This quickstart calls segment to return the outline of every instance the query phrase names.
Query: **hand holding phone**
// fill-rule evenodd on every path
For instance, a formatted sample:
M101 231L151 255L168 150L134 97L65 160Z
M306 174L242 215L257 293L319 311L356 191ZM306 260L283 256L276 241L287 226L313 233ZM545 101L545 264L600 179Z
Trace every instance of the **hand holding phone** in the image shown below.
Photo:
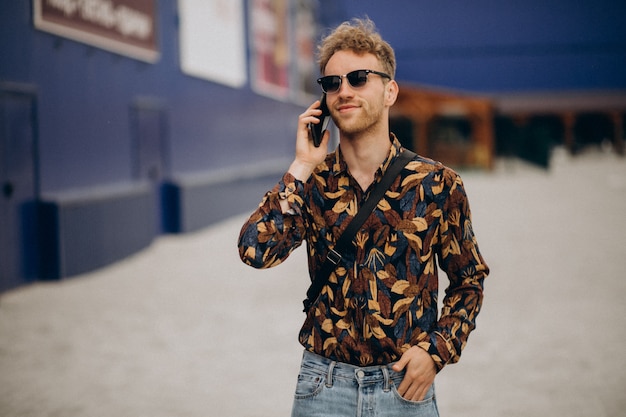
M321 143L323 134L327 127L330 120L330 113L326 104L326 94L323 94L320 100L320 109L322 110L322 114L319 116L320 122L316 124L310 122L308 127L309 127L314 146L319 147Z

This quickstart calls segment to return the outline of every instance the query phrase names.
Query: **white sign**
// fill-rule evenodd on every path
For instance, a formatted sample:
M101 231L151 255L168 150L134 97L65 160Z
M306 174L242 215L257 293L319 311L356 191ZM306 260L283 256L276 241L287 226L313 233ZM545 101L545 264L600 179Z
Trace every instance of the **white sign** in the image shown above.
M38 29L114 52L149 62L155 62L159 57L159 49L157 43L156 18L157 13L156 0L35 0L33 9L34 15L34 25Z
M245 27L243 0L178 0L180 25L180 63L182 71L189 75L224 84L233 87L242 87L247 82L246 63Z

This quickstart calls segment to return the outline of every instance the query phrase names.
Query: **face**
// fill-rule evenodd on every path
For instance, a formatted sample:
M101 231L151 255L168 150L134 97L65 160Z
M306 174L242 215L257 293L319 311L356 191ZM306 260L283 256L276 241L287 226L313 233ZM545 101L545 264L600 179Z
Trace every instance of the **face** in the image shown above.
M365 85L358 87L352 87L346 78L342 78L341 86L337 92L327 93L327 103L334 121L341 133L348 135L355 135L370 132L374 132L378 129L387 129L388 109L395 101L397 94L397 85L394 80L389 80L378 75L369 73ZM374 55L370 54L359 55L351 51L338 51L329 59L323 75L343 75L355 70L366 69L384 72L382 66Z

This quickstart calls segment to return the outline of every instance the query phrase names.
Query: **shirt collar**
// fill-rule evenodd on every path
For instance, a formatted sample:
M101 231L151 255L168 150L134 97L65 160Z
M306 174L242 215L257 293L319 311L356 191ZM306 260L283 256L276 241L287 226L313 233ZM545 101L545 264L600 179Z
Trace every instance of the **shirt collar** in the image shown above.
M387 169L400 154L403 148L394 133L390 133L390 149L386 158L376 172L376 176L382 176ZM336 176L341 174L345 174L348 172L348 168L341 152L340 145L336 149L332 158L332 165L330 168L331 175Z

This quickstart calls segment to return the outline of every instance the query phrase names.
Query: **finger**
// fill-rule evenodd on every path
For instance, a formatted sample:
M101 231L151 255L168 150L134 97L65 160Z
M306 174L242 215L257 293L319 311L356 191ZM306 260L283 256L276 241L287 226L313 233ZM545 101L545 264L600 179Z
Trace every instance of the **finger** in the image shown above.
M310 128L311 124L317 124L320 122L318 118L314 116L304 114L300 116L300 118L298 128L298 132L299 132L307 138L310 134Z
M313 114L321 114L321 108L320 110L321 102L317 100L309 106L300 116L300 118L306 117Z
M397 388L398 395L399 393L403 398L407 398L408 400L406 393L407 395L407 386L406 386L403 381Z
M425 391L422 386L417 386L415 390L413 392L411 396L411 400L414 401L421 401L423 400L425 395Z
M410 401L414 401L416 402L423 401L428 391L429 387L423 384L413 383L406 390L402 395L402 397ZM400 390L398 387L398 391L400 394Z
M316 124L320 123L319 115L321 115L321 110L317 110L319 114L311 114L308 112L306 112L301 115L300 114L299 123L299 129L303 131L308 130L310 124Z
M330 132L327 128L326 130L324 130L321 143L321 146L327 147L329 142L330 136Z
M408 363L408 359L405 358L405 355L403 355L392 367L392 369L396 372L400 372L405 368L407 363Z
M420 386L420 387L416 392L414 397L414 401L422 401L425 399L428 392L430 388L430 386L431 385L425 384Z
M318 100L315 101L315 102L311 104L303 114L320 113L321 113L321 108L320 110L321 102Z
M408 395L409 388L411 387L412 381L411 381L405 377L401 382L398 387L397 390L400 395L406 398Z
M419 393L418 389L415 386L411 386L406 392L404 396L403 397L408 400L411 401L418 401Z
M301 125L307 125L310 123L319 123L320 119L318 118L319 114L313 114L307 111L301 115L300 116L299 120ZM320 113L321 115L321 110Z

